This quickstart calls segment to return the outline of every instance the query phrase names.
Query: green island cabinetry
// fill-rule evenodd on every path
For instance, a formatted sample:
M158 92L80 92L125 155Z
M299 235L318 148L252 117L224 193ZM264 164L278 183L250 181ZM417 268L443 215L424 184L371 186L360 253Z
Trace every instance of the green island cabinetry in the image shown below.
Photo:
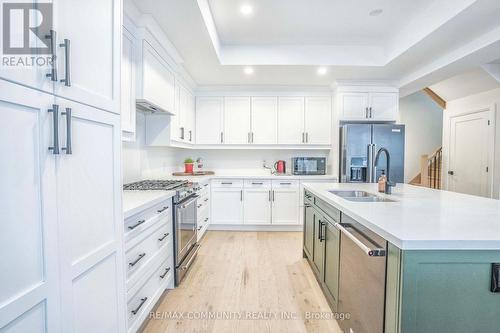
M491 292L492 276L492 263L500 263L500 251L494 250L403 250L388 242L386 258L386 277L384 323L384 333L500 333L500 293ZM304 215L304 244L303 255L308 261L333 311L337 311L338 307L341 237L341 231L334 225L341 222L343 212L305 190L304 195L305 210Z

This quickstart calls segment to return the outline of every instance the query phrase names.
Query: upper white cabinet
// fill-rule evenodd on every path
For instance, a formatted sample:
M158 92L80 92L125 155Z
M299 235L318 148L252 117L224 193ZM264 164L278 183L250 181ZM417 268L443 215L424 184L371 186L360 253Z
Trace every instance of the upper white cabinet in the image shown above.
M303 97L279 97L278 106L278 144L300 144L305 143L304 120L304 111L305 109Z
M196 142L199 144L219 144L224 142L223 125L223 97L198 97L196 101Z
M135 59L136 41L130 25L129 27L124 26L123 28L121 74L121 106L122 134L123 140L131 141L135 140L136 122L136 111L135 88Z
M250 97L224 97L224 134L223 143L230 144L242 144L251 143L251 110Z
M251 143L256 144L277 144L277 132L278 110L278 97L252 97L251 100Z
M354 87L341 87L336 94L337 106L339 117L341 121L397 121L399 110L399 94L396 89L384 87L367 87L358 86Z
M332 111L331 97L305 97L305 144L331 144Z
M171 139L175 141L187 143L194 143L195 122L194 118L195 116L194 95L178 80L176 80L176 114L171 119Z
M137 104L146 110L155 112L157 111L166 112L171 114L175 114L175 76L174 71L153 46L145 39L143 39L139 54L139 60L137 80Z

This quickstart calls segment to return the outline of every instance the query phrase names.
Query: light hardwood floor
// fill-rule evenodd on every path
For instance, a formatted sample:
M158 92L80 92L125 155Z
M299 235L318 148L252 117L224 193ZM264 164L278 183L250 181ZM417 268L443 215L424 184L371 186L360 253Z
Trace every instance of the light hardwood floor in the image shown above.
M167 294L162 300L156 311L157 318L151 318L143 331L149 333L178 332L226 332L230 333L241 332L319 332L341 332L334 319L316 319L306 318L307 313L332 313L308 264L302 257L302 232L232 232L210 231L205 236L195 263L181 285ZM216 318L208 319L196 317L209 314L216 315L234 316L229 319Z

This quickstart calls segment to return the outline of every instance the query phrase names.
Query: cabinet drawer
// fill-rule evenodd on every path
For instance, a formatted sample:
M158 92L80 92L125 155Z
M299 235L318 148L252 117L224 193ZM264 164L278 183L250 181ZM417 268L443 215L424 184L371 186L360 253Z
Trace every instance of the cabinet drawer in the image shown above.
M254 179L248 179L244 181L244 187L247 188L270 188L271 186L271 182L270 180Z
M172 216L172 200L168 199L167 201L162 202L135 215L130 217L125 220L125 240L127 241L138 236L143 232L145 232L160 219L164 219L171 222Z
M174 269L172 256L168 256L155 265L153 272L149 274L146 281L136 290L129 290L127 306L128 325L129 331L136 331L141 324L165 289L173 285L174 273Z
M198 216L199 216L201 212L205 210L206 208L210 206L210 197L208 193L206 193L198 198L197 201L197 212Z
M203 228L208 224L209 224L209 209L205 209L199 216L198 214L197 227L198 231L199 231Z
M214 179L216 180L212 180L212 187L215 188L242 188L243 186L243 180L241 179Z
M171 254L173 251L173 245L172 228L171 223L164 222L158 228L154 228L152 232L148 234L142 239L127 249L125 257L126 257L126 272L128 281L134 277L134 275L139 274L144 271L143 267L145 267L155 256L160 249L164 249L166 252Z
M272 187L275 188L298 188L299 186L299 181L297 180L273 180L272 183Z

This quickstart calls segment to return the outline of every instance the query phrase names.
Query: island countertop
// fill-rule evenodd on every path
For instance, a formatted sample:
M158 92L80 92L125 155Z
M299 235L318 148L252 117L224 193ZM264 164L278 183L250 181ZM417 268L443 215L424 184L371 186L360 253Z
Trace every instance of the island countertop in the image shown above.
M393 194L387 195L377 192L377 184L327 183L304 183L304 188L323 200L350 216L391 243L403 250L500 250L500 201L457 193L402 184L393 189ZM365 191L395 200L395 202L354 202L346 200L329 192L331 190L360 190Z

